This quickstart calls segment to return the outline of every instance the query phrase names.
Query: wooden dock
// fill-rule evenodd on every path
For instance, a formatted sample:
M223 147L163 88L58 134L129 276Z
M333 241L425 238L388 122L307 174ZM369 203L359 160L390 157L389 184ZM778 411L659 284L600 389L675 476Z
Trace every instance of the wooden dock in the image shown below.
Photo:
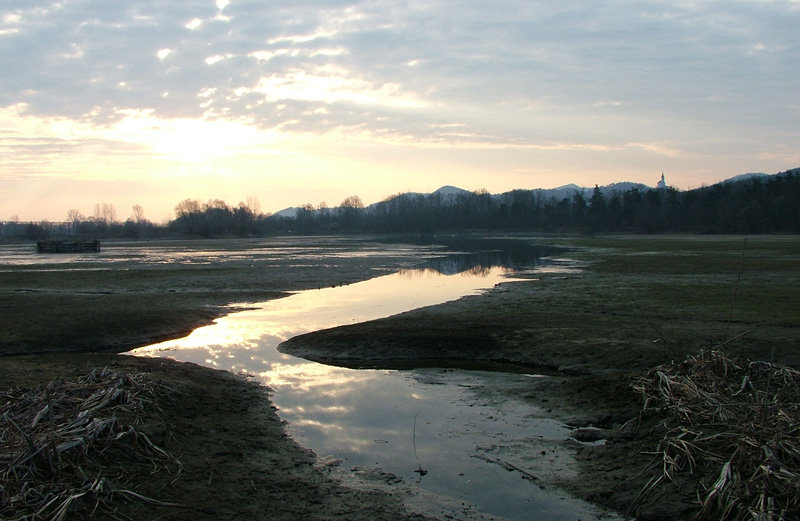
M75 253L100 252L100 240L65 240L55 241L50 240L46 241L37 241L37 253Z

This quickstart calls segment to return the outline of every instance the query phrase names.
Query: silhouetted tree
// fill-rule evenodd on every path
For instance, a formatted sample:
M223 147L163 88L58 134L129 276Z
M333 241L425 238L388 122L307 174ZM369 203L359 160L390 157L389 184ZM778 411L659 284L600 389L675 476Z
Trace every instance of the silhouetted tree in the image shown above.
M134 204L132 208L133 213L131 218L135 224L143 223L145 220L144 215L144 211L142 206L138 204Z
M582 227L586 225L587 207L587 202L582 191L577 191L573 194L571 203L572 225L576 227Z
M602 229L607 229L608 215L606 201L602 192L598 185L595 185L592 196L589 201L588 215L589 225L592 230L599 228Z
M341 226L345 229L352 229L356 227L359 222L364 205L359 196L353 195L344 199L341 203L339 208L339 212L341 220Z

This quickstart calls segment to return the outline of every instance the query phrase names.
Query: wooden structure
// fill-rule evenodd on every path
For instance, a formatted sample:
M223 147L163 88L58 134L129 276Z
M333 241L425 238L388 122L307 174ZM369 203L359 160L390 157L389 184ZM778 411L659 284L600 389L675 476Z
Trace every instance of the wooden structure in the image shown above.
M100 252L100 241L95 239L93 240L62 240L56 241L50 240L37 242L37 253L75 253Z

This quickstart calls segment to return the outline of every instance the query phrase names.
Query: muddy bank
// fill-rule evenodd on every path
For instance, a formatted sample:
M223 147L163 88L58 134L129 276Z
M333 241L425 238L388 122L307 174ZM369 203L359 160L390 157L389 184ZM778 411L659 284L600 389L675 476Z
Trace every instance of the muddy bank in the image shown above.
M282 352L325 363L354 367L426 366L444 361L472 364L476 367L506 364L532 370L540 369L576 375L590 375L644 370L712 348L722 342L727 330L730 337L744 333L742 340L728 344L730 352L745 358L767 360L774 356L776 361L790 365L799 365L800 356L794 336L798 330L797 324L774 319L738 321L728 325L725 310L701 310L681 307L678 302L647 295L647 279L638 280L639 287L631 287L632 281L588 271L571 275L542 275L523 282L503 284L484 295L467 297L435 307L419 309L379 320L314 332L290 339L279 346Z
M503 285L485 295L465 298L433 308L418 310L381 320L315 332L290 339L278 348L283 352L325 363L353 367L390 368L447 367L547 374L548 378L536 379L517 387L493 387L480 390L476 394L501 402L521 396L535 409L544 410L546 415L560 420L574 428L574 437L560 441L532 440L510 446L497 445L483 455L489 461L497 461L525 479L535 476L535 484L543 487L561 489L601 507L643 520L682 519L687 508L683 498L666 491L652 495L632 509L635 499L653 474L643 472L652 462L652 456L645 455L656 448L659 439L631 429L622 430L639 415L641 400L631 389L630 380L651 364L669 362L670 356L648 338L640 346L645 355L636 352L611 335L587 348L584 342L594 328L586 318L569 321L560 332L539 330L531 323L532 297L543 285L540 280ZM588 329L566 334L567 327ZM567 282L560 275L556 284Z
M86 375L90 369L107 367L121 373L136 374L145 373L148 380L162 384L171 391L157 403L158 408L139 420L138 429L180 461L181 469L153 474L151 465L137 460L119 461L101 471L120 489L129 489L156 501L178 503L183 506L166 506L144 501L117 499L110 505L117 518L180 520L257 519L272 520L321 519L385 520L426 518L406 513L401 500L384 493L343 487L329 477L326 470L317 465L316 456L286 436L284 427L268 397L268 390L253 381L229 373L164 359L149 359L118 355L85 355L22 356L4 359L0 367L0 379L6 388L43 386L55 378L71 379ZM92 512L95 502L87 496L83 502L76 499L70 519L84 518Z

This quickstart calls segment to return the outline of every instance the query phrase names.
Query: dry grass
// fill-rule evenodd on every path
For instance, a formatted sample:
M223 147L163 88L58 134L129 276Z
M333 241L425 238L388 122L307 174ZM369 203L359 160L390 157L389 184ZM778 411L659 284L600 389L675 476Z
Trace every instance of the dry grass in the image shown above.
M121 519L114 505L131 500L165 504L139 494L130 488L131 475L152 474L166 470L180 475L180 462L153 443L136 425L144 415L157 410L157 399L170 390L148 380L145 374L128 375L105 369L92 371L87 375L72 381L56 379L45 387L14 389L0 393L0 408L2 428L0 435L0 518L22 520L61 520L73 515L84 517L101 514L112 519Z
M694 488L696 520L741 520L768 521L799 518L800 512L800 371L766 362L743 363L727 356L723 349L717 349L677 364L658 367L639 380L634 387L644 398L643 414L663 418L658 427L666 429L656 451L660 468L640 496L640 500L667 480L682 486L688 483Z

